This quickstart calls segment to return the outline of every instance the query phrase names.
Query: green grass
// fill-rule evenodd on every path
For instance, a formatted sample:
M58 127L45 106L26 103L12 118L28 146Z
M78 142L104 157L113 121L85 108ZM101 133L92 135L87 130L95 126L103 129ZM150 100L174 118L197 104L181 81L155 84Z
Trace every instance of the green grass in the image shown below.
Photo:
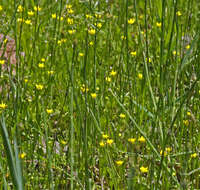
M199 57L200 32L198 22L200 18L199 11L200 3L196 0L146 0L140 1L134 0L106 1L76 0L67 2L62 0L20 1L1 0L0 5L0 32L4 37L0 44L0 115L1 119L0 154L0 189L122 189L200 189L199 146L200 142L199 127L200 70ZM7 34L15 41L14 50L7 50L11 39L6 40ZM8 53L14 54L11 58Z

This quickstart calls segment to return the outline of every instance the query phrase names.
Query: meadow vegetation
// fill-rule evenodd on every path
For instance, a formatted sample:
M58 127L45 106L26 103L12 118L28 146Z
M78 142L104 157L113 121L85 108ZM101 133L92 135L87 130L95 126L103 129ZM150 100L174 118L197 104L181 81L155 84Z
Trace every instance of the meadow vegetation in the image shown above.
M199 31L200 11L200 2L195 0L58 0L0 0L0 7L0 146L0 189L103 189L139 189L167 189L200 189L200 163L199 159L200 127L199 101L200 97L200 65L199 61L200 39Z

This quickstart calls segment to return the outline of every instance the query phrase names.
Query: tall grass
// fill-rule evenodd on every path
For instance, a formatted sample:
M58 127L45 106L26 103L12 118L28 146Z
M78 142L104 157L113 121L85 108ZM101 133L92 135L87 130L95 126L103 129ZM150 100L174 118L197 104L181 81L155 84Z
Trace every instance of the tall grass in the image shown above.
M111 0L105 1L77 1L50 0L36 1L10 1L1 0L0 5L0 33L5 35L0 42L0 104L1 124L0 189L176 189L198 189L200 185L199 180L199 100L200 92L199 81L200 77L199 68L199 11L200 3L196 0L173 0L115 1ZM9 50L8 46L10 38L14 39L15 49L9 52L15 55L16 64L8 54Z

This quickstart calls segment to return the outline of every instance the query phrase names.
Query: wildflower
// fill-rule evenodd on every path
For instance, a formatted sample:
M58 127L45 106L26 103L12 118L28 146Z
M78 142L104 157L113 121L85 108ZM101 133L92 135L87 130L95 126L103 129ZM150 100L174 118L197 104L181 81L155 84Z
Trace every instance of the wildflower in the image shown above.
M39 11L37 12L41 11L41 8L38 6L34 6L34 11L36 12Z
M179 11L177 11L176 14L177 16L181 16L183 14Z
M95 93L91 93L91 96L94 100L97 96L97 94Z
M19 18L18 17L17 22L23 22L25 21L21 18Z
M106 77L105 79L107 82L111 82L111 78L110 77Z
M120 137L123 135L120 133L117 135Z
M75 33L77 31L73 29L72 30L68 30L68 32L70 35Z
M56 13L55 13L50 16L54 19L56 19Z
M121 113L119 116L120 118L124 119L125 118L125 114Z
M28 81L28 79L24 79L24 82L27 83Z
M41 62L45 62L47 60L45 58L41 58Z
M3 8L0 4L0 12L1 10L2 12Z
M101 23L97 23L97 27L100 29L102 26L102 24Z
M3 43L6 44L8 40L6 37L5 40L4 39Z
M31 20L27 19L26 21L25 19L25 23L28 25L31 25L31 23L32 25Z
M102 147L106 146L104 145L106 144L102 141L98 144Z
M69 3L67 6L66 4L66 9L71 9L72 7L71 3L70 5Z
M183 120L183 122L185 126L189 126L189 120Z
M101 18L101 15L99 14L95 14L96 19L97 18Z
M191 153L191 158L196 158L198 156L197 153L193 153L192 155Z
M33 16L34 14L35 13L31 10L32 11L28 11L28 16Z
M74 13L73 9L69 9L67 10L68 14L73 14Z
M126 38L123 34L121 37L122 40L125 40Z
M86 13L86 18L89 19L93 18L92 17L91 15L87 14Z
M109 145L113 144L113 140L111 139L107 139L107 141L106 141L108 145Z
M171 53L174 55L176 55L177 54L175 50Z
M2 102L0 105L0 109L4 109L8 106L6 104Z
M130 51L131 56L136 56L137 52L136 54L136 51L132 51L131 53Z
M151 63L152 62L151 58L148 59L146 58L146 62L148 60L148 62Z
M84 86L86 85L82 85L81 90L84 94L85 90L87 92L90 90Z
M162 23L161 22L157 22L156 25L157 27L161 27Z
M62 145L66 145L68 143L66 141L62 140L60 141Z
M143 173L148 173L148 167L146 167L142 166L141 168L140 166L140 171Z
M165 150L163 154L163 151L163 150L161 150L160 153L161 156L164 155L165 158L167 156L167 152Z
M165 149L168 153L172 151L172 148L170 147L166 147L166 149Z
M44 63L39 63L38 66L40 68L44 68L45 67Z
M46 109L46 111L48 114L52 114L53 113L53 109Z
M5 64L5 60L0 60L0 65L1 65Z
M73 23L73 18L68 18L67 21L68 24L72 25Z
M144 143L146 142L146 140L142 135L138 140L139 142Z
M55 72L52 70L48 71L47 72L48 75L51 75Z
M23 8L22 5L19 5L17 9L17 12L23 12Z
M110 76L114 76L118 73L117 72L113 70L110 72Z
M119 166L120 166L125 162L121 160L118 160L114 162Z
M80 52L79 55L81 57L85 56L84 55L84 53Z
M106 134L104 134L101 136L105 139L107 139L109 136Z
M191 116L191 114L188 110L187 115L187 116Z
M22 153L18 155L20 156L19 157L22 159L24 159L26 155L26 153Z
M190 45L188 45L187 44L186 49L190 49Z
M59 18L61 22L62 21L64 20L63 16L60 17L56 19L59 20Z
M141 81L143 77L143 76L140 72L138 75L138 77Z
M41 90L44 88L43 85L39 84L34 85L36 86L36 89Z
M135 143L136 139L137 138L129 138L128 141L129 142L133 144Z
M93 46L94 44L94 42L92 41L88 43L90 44L88 45Z
M128 24L132 24L136 21L135 20L134 18L130 18L128 21Z
M95 29L89 29L88 32L89 34L94 35L95 35L96 31Z

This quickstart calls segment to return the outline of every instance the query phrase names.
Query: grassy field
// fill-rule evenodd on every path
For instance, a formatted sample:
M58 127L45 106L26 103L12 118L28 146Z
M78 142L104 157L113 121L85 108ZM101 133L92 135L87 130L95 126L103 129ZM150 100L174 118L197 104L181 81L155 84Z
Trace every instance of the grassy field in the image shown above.
M140 190L153 189L157 190L200 189L200 120L199 110L200 88L200 24L200 0L66 0L0 0L0 7L0 140L0 190L13 189L21 190L26 189L64 189L109 190L135 189Z

